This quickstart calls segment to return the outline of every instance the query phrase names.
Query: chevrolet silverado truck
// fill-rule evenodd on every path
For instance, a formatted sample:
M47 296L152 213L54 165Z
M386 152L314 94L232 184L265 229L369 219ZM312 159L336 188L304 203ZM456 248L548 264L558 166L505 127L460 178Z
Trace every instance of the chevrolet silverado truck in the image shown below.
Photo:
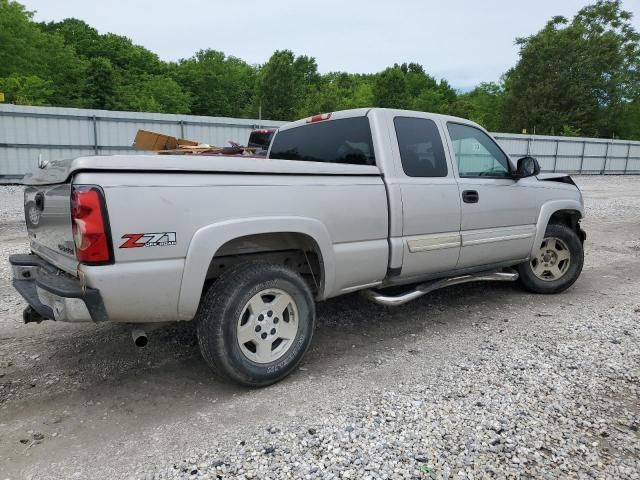
M282 379L298 365L311 342L315 323L315 302L360 290L369 299L384 305L400 305L440 287L474 281L520 281L524 289L541 294L562 292L574 283L582 271L584 233L579 224L584 212L582 194L567 174L542 174L535 158L525 156L514 163L488 132L470 120L428 113L372 108L318 115L284 125L275 133L266 158L135 155L96 156L44 163L25 178L24 206L31 253L11 256L15 287L29 304L24 313L25 323L47 319L71 322L123 322L133 325L136 343L145 344L145 329L162 322L195 321L200 350L207 364L221 376L247 386L264 386Z

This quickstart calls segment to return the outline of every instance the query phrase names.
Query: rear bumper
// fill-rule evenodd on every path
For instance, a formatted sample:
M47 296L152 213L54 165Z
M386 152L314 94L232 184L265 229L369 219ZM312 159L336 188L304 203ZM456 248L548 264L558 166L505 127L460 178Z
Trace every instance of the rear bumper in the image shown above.
M30 304L24 315L25 322L46 319L71 322L103 321L108 320L102 298L99 290L83 287L80 280L58 269L35 255L29 254L10 255L9 261L12 266L13 274L13 286L23 297Z

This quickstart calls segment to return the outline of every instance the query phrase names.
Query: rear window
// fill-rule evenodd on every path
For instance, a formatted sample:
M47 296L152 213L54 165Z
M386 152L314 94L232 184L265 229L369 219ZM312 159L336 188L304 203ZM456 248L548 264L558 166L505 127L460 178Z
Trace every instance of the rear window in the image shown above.
M274 139L271 147L270 158L292 160L369 165L375 165L375 160L368 117L355 117L343 119L327 121L309 124L278 132Z
M272 138L276 130L258 130L252 132L249 139L248 143L248 147L261 148L267 150Z

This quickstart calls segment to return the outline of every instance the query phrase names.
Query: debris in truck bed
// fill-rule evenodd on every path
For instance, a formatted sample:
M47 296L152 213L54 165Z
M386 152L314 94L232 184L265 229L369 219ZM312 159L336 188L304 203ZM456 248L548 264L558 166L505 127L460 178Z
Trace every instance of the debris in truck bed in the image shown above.
M191 140L177 138L169 135L143 130L142 129L137 132L133 145L135 149L154 151L158 154L165 155L241 155L246 153L251 154L255 152L256 147L245 147L233 141L228 142L232 145L228 147L219 147Z
M157 151L199 146L199 142L185 139L179 139L175 137L163 134L140 129L137 133L133 145L135 149Z
M191 146L179 148L171 150L165 150L156 152L161 155L187 155L191 154L204 155L234 155L253 154L257 148L251 147L244 147L233 141L228 141L232 146L224 147L220 147L205 145L200 145L192 147Z

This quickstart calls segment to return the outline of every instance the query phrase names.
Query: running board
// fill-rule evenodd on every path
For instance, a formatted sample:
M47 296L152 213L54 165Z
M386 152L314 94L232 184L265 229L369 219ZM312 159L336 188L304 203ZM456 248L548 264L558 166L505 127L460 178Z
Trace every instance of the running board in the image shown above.
M424 283L417 286L412 290L403 294L395 296L387 296L379 291L368 289L361 292L367 298L379 304L387 306L396 306L404 304L423 296L435 290L450 286L479 281L516 281L520 275L514 271L509 272L495 271L485 271L482 272L435 280Z

